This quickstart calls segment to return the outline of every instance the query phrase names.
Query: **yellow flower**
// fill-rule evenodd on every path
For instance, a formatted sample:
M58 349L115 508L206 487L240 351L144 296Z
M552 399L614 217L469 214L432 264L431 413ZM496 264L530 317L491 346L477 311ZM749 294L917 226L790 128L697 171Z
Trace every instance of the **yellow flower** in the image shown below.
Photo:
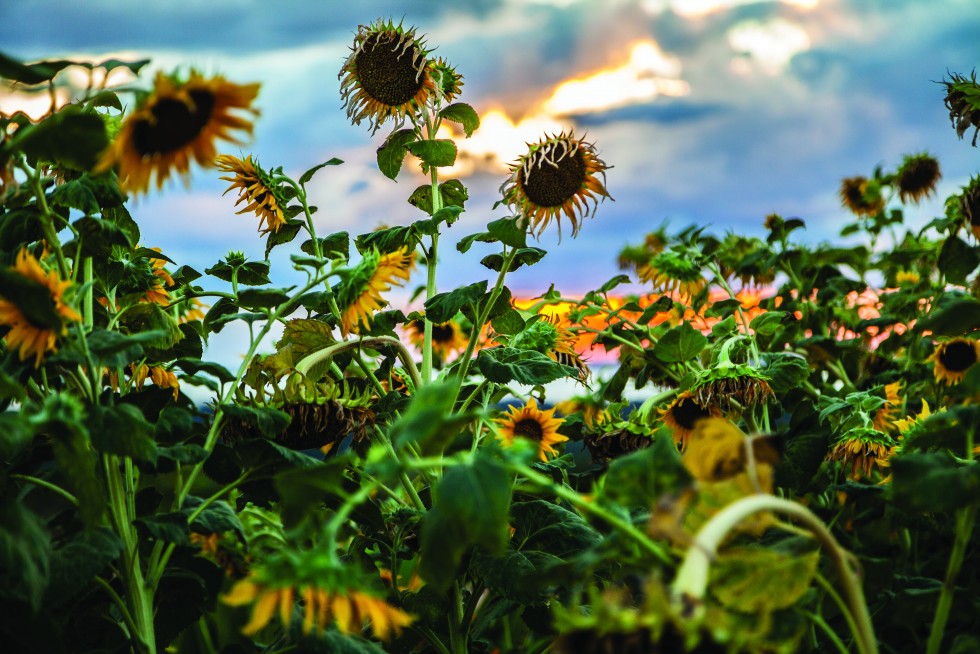
M938 161L927 154L917 154L919 155L906 156L901 167L896 174L896 179L901 201L917 204L923 199L935 192L936 186L942 175Z
M218 75L209 79L192 70L188 80L182 81L161 72L157 74L153 91L124 122L116 139L103 154L94 172L103 172L117 164L121 187L135 193L146 192L154 180L160 189L173 171L186 178L192 159L202 166L211 167L216 157L215 140L220 139L238 142L232 133L237 131L251 134L253 126L249 119L236 114L236 110L258 114L251 106L258 93L259 84L237 85Z
M849 475L851 479L857 480L863 477L869 478L876 469L880 470L888 465L889 452L895 443L893 439L886 434L875 429L853 429L836 442L828 456L828 460L835 460L851 467Z
M210 307L197 298L191 298L186 302L182 304L183 312L179 319L181 324L197 320L204 320L206 313L202 310Z
M172 277L165 268L167 261L163 259L151 258L147 261L149 261L154 278L156 283L147 290L144 296L140 301L158 304L162 306L168 306L170 303L170 294L165 287L174 285L174 281ZM157 252L161 252L160 248L155 247L150 249Z
M928 359L934 362L934 376L936 381L949 385L956 384L962 381L970 367L974 365L980 357L980 348L977 341L965 338L959 337L940 344Z
M896 409L902 404L902 399L899 394L902 386L901 382L896 382L885 385L884 390L886 403L876 411L873 420L873 427L878 430L884 432L889 431L894 424L893 419Z
M282 209L286 201L279 187L265 170L249 155L244 160L230 155L221 155L214 161L221 172L233 173L231 177L221 177L222 180L232 182L224 194L238 188L239 198L235 203L236 207L244 201L248 204L236 214L252 212L259 218L259 233L276 232L287 221Z
M521 224L530 226L530 232L538 238L553 217L558 224L559 236L561 235L561 215L565 215L572 224L572 237L577 235L582 217L590 212L588 203L592 203L591 213L594 214L599 199L611 197L604 186L606 165L597 155L594 145L576 138L573 131L545 138L531 146L528 153L510 166L511 174L501 187L503 202L516 210Z
M709 418L698 421L691 435L688 447L682 456L682 463L694 478L702 482L720 482L748 472L748 449L751 445L755 466L755 475L760 485L760 489L770 493L772 489L772 466L778 462L778 454L768 438L762 437L750 438L731 422L720 418Z
M843 179L839 193L843 206L859 216L873 216L884 209L884 201L877 184L871 184L867 178L858 176Z
M357 589L327 590L308 585L297 588L289 587L272 587L247 578L236 583L222 601L230 606L241 606L252 605L251 618L242 630L243 634L250 636L260 631L277 615L284 626L290 625L294 601L299 600L303 605L303 618L302 629L305 634L324 630L333 622L342 633L360 633L369 625L376 638L387 641L392 635L399 635L403 627L408 626L413 620L412 616L398 608L390 605L383 599Z
M358 331L360 325L368 329L371 314L383 306L384 300L380 294L390 290L393 284L399 286L409 279L410 273L414 266L414 252L406 246L394 252L381 255L376 252L366 254L355 273L356 279L337 298L341 308L341 331L345 336L349 333Z
M54 269L45 273L36 258L25 249L20 249L14 265L10 270L24 278L28 284L32 284L43 297L36 301L46 305L42 308L33 309L25 313L16 303L5 297L0 297L0 324L11 328L4 338L8 350L18 350L20 361L33 355L35 367L39 367L46 353L56 351L56 338L67 333L66 321L81 321L81 316L63 301L64 291L71 286L71 282L62 280ZM35 301L32 288L31 302ZM1 289L0 295L5 295Z
M899 286L913 286L919 283L921 277L919 273L915 271L909 271L901 270L896 273L895 280Z
M640 280L652 284L654 292L666 294L676 293L681 299L690 298L700 293L707 283L704 277L701 262L695 257L686 256L682 253L671 251L665 251L655 255L637 269Z
M469 340L457 322L451 320L444 323L433 323L432 330L432 352L441 361L447 361L449 357L465 349ZM424 320L412 320L406 326L406 333L410 342L419 349L423 348L424 336Z
M173 392L173 399L177 400L179 392L179 382L174 373L167 369L159 366L149 366L145 364L138 365L132 363L131 367L133 379L134 387L137 391L143 388L148 376L156 386L163 388L171 388Z
M374 133L388 119L402 120L419 106L425 103L435 88L423 43L417 39L414 27L405 31L401 25L379 19L373 25L359 26L351 51L339 74L341 81L341 97L349 119L357 126L366 118Z
M549 454L557 456L558 452L552 447L559 443L567 441L567 437L558 433L558 428L565 421L554 417L555 407L547 411L541 411L537 406L536 401L532 396L524 406L519 409L515 406L508 407L509 413L503 417L496 420L499 427L501 437L506 445L511 446L517 437L527 438L537 443L540 461L547 461Z
M959 197L959 203L960 213L976 238L980 240L980 176L975 176L963 190Z
M608 410L599 403L596 399L591 396L585 396L581 397L574 397L564 401L556 403L555 407L557 411L566 416L576 414L580 414L585 425L589 428L597 427L611 420L611 416Z
M685 391L677 396L671 404L660 410L661 420L671 429L674 442L680 446L681 450L685 450L691 435L695 427L700 420L710 418L720 418L722 414L720 407L713 405L701 405L691 391Z

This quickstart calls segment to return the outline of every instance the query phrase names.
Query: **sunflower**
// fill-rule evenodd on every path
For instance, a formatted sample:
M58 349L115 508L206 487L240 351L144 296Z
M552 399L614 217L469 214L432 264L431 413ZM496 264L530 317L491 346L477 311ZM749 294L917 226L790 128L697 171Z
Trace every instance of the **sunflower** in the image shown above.
M235 203L235 207L244 202L248 204L235 214L241 214L252 212L259 218L259 232L263 235L270 232L276 233L286 221L283 209L287 202L279 185L274 182L268 172L261 168L258 161L253 161L251 154L242 159L229 155L221 155L214 161L221 172L232 173L232 177L221 177L222 180L232 182L224 194L238 188L239 198Z
M573 397L555 404L556 410L565 416L570 416L576 414L580 415L586 427L591 429L610 422L612 416L607 408L596 398L590 395Z
M302 629L304 634L324 630L333 622L341 633L361 633L369 623L375 637L386 641L393 635L400 635L402 628L411 624L414 618L402 610L389 604L383 599L357 589L329 590L310 585L278 587L249 578L237 582L221 601L232 606L252 605L251 619L241 631L246 635L254 635L267 625L277 613L282 624L287 627L291 622L294 600L302 601L303 618Z
M884 386L885 402L875 413L873 419L873 427L879 431L886 432L890 430L895 423L893 419L896 411L902 404L902 399L899 394L902 386L901 382L895 382Z
M742 408L764 403L775 394L768 382L769 378L753 367L743 364L727 364L706 370L699 374L692 391L699 405L704 406L718 405L730 410L732 401L737 402Z
M900 198L903 203L911 202L917 204L923 199L935 192L937 183L942 176L938 161L933 157L927 154L919 154L905 157L902 165L896 173L896 180Z
M965 187L960 195L960 211L970 229L976 238L980 239L980 176L972 178L969 184Z
M442 95L443 102L451 103L460 95L463 84L463 79L456 69L440 56L438 58L430 62L429 66L431 75Z
M433 323L432 330L432 352L441 361L446 361L451 355L456 354L466 348L469 340L458 323L453 320L442 323ZM420 349L423 348L425 320L411 320L406 326L406 331L409 341Z
M516 437L526 438L537 443L540 460L546 462L549 454L557 456L558 452L554 449L554 445L568 440L568 438L558 433L558 427L563 423L562 419L554 418L555 408L545 411L538 410L535 398L531 397L523 407L519 409L514 406L509 407L509 413L496 421L499 425L501 437L506 445L512 445Z
M859 216L874 216L884 209L884 201L877 183L872 184L866 177L857 176L843 179L839 193L843 206Z
M534 350L545 354L557 363L574 368L578 370L578 379L584 383L592 373L585 362L575 349L577 338L563 323L562 317L556 314L549 316L544 316L528 325L525 329L511 338L508 344L512 347L525 350Z
M67 333L67 321L80 321L81 317L76 311L64 303L63 294L71 285L71 281L63 281L54 270L45 272L36 258L25 249L21 249L10 272L20 276L16 288L6 288L0 291L0 324L10 328L4 338L8 350L17 349L22 361L33 355L35 367L39 367L46 353L56 351L56 338Z
M899 270L895 276L895 281L898 286L914 286L920 282L921 276L919 272L913 271Z
M721 408L715 405L701 405L691 391L685 391L677 396L672 403L659 411L663 423L671 429L674 442L679 445L681 450L686 449L688 441L698 421L708 418L719 418L723 415Z
M197 298L191 298L181 304L181 314L179 320L181 324L197 320L203 321L206 316L204 309L211 308Z
M588 203L592 202L591 215L595 212L599 200L610 196L604 185L607 166L597 155L594 144L575 138L573 131L544 138L536 144L530 145L528 153L510 166L511 174L501 187L503 202L515 208L521 225L530 225L530 232L539 238L553 217L558 224L559 238L561 234L561 214L567 216L572 225L572 237L576 236L579 230L581 217L590 212Z
M148 259L155 282L140 300L142 302L156 303L162 306L166 306L170 304L170 295L166 288L168 286L174 286L175 283L172 277L165 268L167 261L163 259L150 258ZM157 252L161 252L160 248L155 247L150 249Z
M959 74L951 74L951 81L944 81L947 92L944 102L948 110L951 122L959 137L962 138L971 126L975 129L972 144L975 148L980 132L980 96L977 92L978 88L975 71L969 79Z
M961 382L970 368L980 359L980 346L977 341L965 338L959 337L940 344L929 358L934 364L934 374L936 381L951 385Z
M357 126L366 118L374 133L388 119L402 120L417 107L425 103L436 88L427 59L423 41L417 40L414 28L406 30L400 25L380 19L371 25L361 25L356 33L351 51L339 74L341 82L341 97L349 119Z
M849 431L839 439L829 453L827 458L832 461L839 461L845 465L850 465L851 469L849 477L854 480L871 477L873 472L888 467L888 459L891 449L896 443L890 436L876 429L858 428Z
M668 294L675 293L683 298L689 298L701 292L708 283L703 276L702 263L699 258L685 255L687 254L670 250L655 255L637 270L640 281L652 283L654 292Z
M253 114L259 113L251 106L258 93L259 84L237 85L220 76L209 79L193 70L186 82L160 72L156 77L153 91L124 122L116 139L103 154L94 172L103 172L118 164L121 187L135 193L146 192L155 178L157 188L161 188L174 170L186 179L192 158L201 166L211 167L216 157L215 139L222 139L238 143L232 132L251 134L253 127L251 120L237 114L236 110Z
M336 295L342 311L340 319L341 331L345 336L352 332L357 332L360 326L368 329L371 314L383 306L384 300L380 294L389 291L393 285L400 286L409 279L410 273L414 266L414 252L406 246L396 251L382 255L375 251L367 253L354 271L350 283L340 289Z
M163 388L170 388L173 392L173 399L176 400L179 394L179 384L178 380L173 372L160 366L149 366L145 364L140 365L132 364L133 381L135 390L140 391L144 386L148 376L156 386Z

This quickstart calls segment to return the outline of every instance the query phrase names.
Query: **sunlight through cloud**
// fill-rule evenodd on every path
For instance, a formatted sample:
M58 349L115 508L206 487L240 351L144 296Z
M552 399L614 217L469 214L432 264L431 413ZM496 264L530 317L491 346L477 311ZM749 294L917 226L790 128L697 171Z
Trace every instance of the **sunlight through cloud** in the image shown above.
M728 33L729 44L736 52L746 54L759 64L764 71L770 74L775 74L782 70L796 54L808 50L811 44L810 38L804 29L788 21L778 18L764 23L756 21L744 21L733 26ZM744 72L745 65L736 66L736 72Z

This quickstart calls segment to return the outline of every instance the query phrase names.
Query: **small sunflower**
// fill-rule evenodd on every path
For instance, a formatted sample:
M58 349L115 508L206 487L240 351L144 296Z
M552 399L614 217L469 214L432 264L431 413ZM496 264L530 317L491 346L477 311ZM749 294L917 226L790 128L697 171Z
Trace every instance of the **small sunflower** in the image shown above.
M554 418L555 408L543 412L537 407L536 400L532 397L520 410L514 406L509 407L509 413L495 421L499 424L500 435L507 446L512 445L516 437L526 438L537 443L540 460L546 462L549 454L557 456L558 452L552 447L557 444L568 440L568 438L558 433L558 427L563 423L562 419Z
M71 286L71 282L62 280L55 270L45 272L36 258L25 249L21 249L10 272L15 273L23 278L17 293L0 291L0 324L10 328L4 337L7 349L18 351L21 362L33 355L35 367L39 367L46 353L56 351L57 336L67 334L67 321L80 321L81 317L75 310L65 304L63 297L65 290ZM24 308L14 300L14 295L23 302Z
M878 430L884 432L890 431L892 427L895 423L894 418L895 413L902 404L902 399L899 394L902 386L901 382L894 382L884 386L885 402L875 413L873 419L873 427Z
M591 374L587 365L575 348L577 337L563 324L563 320L560 315L542 316L544 317L533 322L522 331L509 340L509 345L518 349L533 350L543 353L556 362L577 369L579 381L585 382Z
M969 369L980 359L980 342L965 338L959 337L940 344L928 359L934 362L934 374L936 381L951 385L961 382Z
M865 177L857 176L843 179L839 193L843 206L859 216L874 216L884 209L884 201L877 183L873 183Z
M684 391L677 396L672 403L659 410L662 422L671 429L674 442L679 445L681 450L686 449L688 441L698 421L709 418L722 418L722 409L715 405L701 405L691 391Z
M414 252L406 246L396 251L382 255L375 251L367 253L355 270L350 283L338 291L337 298L342 311L340 319L341 330L344 335L358 331L360 326L368 329L371 314L383 306L385 301L380 294L391 290L392 285L400 286L409 279L411 271L415 264Z
M453 355L458 353L465 349L469 341L468 337L464 334L459 324L453 320L443 323L433 323L432 330L432 352L441 361L445 362ZM409 341L419 349L423 348L425 324L423 320L412 320L406 326L406 331Z
M916 271L899 270L895 276L895 281L898 286L914 286L920 282L921 278L920 273Z
M263 235L270 232L276 233L286 221L283 209L287 202L279 185L274 182L269 173L260 166L257 160L253 161L252 156L248 155L244 160L230 155L221 155L214 161L220 171L230 173L232 177L221 177L222 180L232 182L224 194L238 188L239 198L235 203L236 207L245 201L247 205L235 214L242 214L252 212L259 218L259 232Z
M572 225L572 237L577 235L582 217L587 213L594 214L598 201L610 196L604 185L607 166L597 155L594 145L576 138L573 131L545 137L536 144L530 145L528 153L510 166L511 174L501 187L503 202L516 210L521 225L530 225L531 234L539 237L552 219L556 219L560 237L562 213L568 218Z
M324 630L331 624L336 624L337 629L343 633L361 633L369 625L376 638L386 641L393 635L399 635L403 627L408 626L413 620L412 616L388 603L383 599L358 589L325 589L310 585L278 587L249 578L238 581L222 599L224 603L233 606L252 605L251 619L242 630L243 634L251 636L263 629L277 614L282 625L290 626L294 602L302 602L303 619L302 628L304 634Z
M425 103L436 89L423 42L416 38L416 31L380 19L373 24L359 26L351 51L339 74L341 82L341 96L349 119L357 126L366 118L374 133L388 119L402 120L419 106Z
M451 103L460 95L463 84L463 77L444 59L440 57L430 62L429 66L431 75L442 95L443 102Z
M220 76L208 79L193 70L188 79L184 81L160 72L155 79L153 91L124 122L118 135L96 166L96 172L103 172L117 164L121 187L135 193L146 192L154 180L160 189L173 171L186 178L192 159L202 166L211 167L217 155L215 143L218 138L239 143L233 135L236 131L252 134L253 122L235 112L259 113L251 107L259 91L259 84L237 85Z
M641 281L653 284L653 292L668 294L675 293L684 298L690 298L701 292L707 284L703 274L702 263L698 257L686 256L685 253L669 250L655 255L638 269L638 275Z
M959 197L959 207L962 216L976 238L980 239L980 176L972 178L969 184L965 187Z
M911 202L916 204L936 191L936 186L942 175L938 161L933 157L927 154L919 154L905 157L902 165L896 174L896 179L900 198L903 203Z
M832 461L839 461L845 465L850 465L851 470L848 476L854 480L865 478L870 478L875 470L879 471L888 466L889 452L896 442L890 436L876 429L858 428L849 431L839 439L829 453L827 458Z

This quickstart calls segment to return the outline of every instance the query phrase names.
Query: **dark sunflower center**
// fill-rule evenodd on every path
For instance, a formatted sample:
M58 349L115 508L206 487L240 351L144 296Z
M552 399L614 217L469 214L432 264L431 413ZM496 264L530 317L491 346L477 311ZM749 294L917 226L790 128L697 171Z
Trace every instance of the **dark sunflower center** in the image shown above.
M369 35L355 58L355 64L358 81L365 92L373 99L386 105L393 106L403 105L415 97L424 85L424 75L419 74L420 66L424 65L417 46L413 44L405 49L402 36L392 30Z
M432 331L432 338L433 342L444 343L451 343L454 337L454 331L450 325L446 324L441 325L439 324L433 324Z
M681 427L688 430L692 429L697 421L710 416L709 412L692 399L684 399L675 406L672 410L672 415L676 423Z
M204 90L196 90L189 93L193 103L193 107L184 102L171 98L163 98L155 102L151 110L155 121L144 119L136 122L133 131L133 143L136 150L141 156L148 156L167 153L180 149L195 139L209 122L215 105L215 97L211 92Z
M959 341L955 341L947 345L939 355L938 360L946 370L957 373L964 371L973 365L977 360L976 348L970 343Z
M540 423L536 420L532 418L525 418L515 423L513 428L515 436L519 436L540 442L544 436L544 431Z
M586 176L586 165L584 153L581 148L557 161L556 151L561 149L556 143L541 148L531 155L530 174L526 176L523 167L520 172L519 183L528 199L534 204L540 207L553 207L560 206L571 200L581 189Z
M937 178L939 174L938 164L935 160L927 159L917 160L903 170L899 180L899 185L902 190L908 192L922 191L930 188Z

